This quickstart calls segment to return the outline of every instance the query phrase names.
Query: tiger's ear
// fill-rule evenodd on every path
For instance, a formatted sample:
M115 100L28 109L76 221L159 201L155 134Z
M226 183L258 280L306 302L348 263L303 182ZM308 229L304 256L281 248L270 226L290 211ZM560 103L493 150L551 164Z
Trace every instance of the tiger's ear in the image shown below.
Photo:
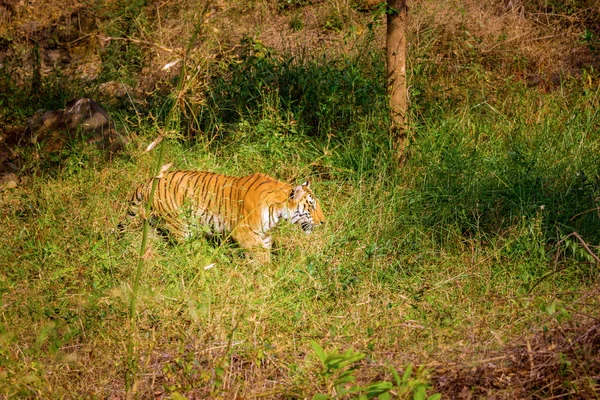
M308 179L301 185L308 188L310 187L310 180Z
M301 199L304 193L304 188L308 187L306 183L303 183L305 184L295 186L292 190L290 194L289 198L297 201Z

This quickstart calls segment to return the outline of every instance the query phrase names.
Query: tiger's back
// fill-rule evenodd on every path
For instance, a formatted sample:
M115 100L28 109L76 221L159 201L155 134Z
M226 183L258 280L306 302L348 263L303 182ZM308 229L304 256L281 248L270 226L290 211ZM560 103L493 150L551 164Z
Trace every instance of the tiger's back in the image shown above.
M262 248L268 250L271 246L271 239L267 232L281 219L287 219L302 226L305 231L309 232L313 225L323 223L325 219L318 203L307 183L295 187L264 174L258 173L242 177L234 177L205 171L173 171L166 174L158 180L151 208L151 217L160 221L176 239L193 236L198 233L210 236L216 234L229 235L244 248ZM150 195L153 178L138 187L132 196L128 216L130 220L137 217L145 206Z

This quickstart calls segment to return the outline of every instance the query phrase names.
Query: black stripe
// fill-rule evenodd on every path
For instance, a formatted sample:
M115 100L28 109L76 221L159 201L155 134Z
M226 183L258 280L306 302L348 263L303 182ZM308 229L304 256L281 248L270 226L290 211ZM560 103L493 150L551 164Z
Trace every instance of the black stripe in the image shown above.
M253 186L262 178L261 174L255 174L250 176L250 177L255 176L257 176L256 177L248 187L246 191L246 193L250 192L251 191Z
M206 199L207 198L206 208L210 211L212 211L212 203L216 194L217 193L213 191L214 185L213 180L218 180L219 175L217 174L211 174L213 175L210 179L208 185L207 191L203 193ZM212 192L213 193L209 193L208 191ZM213 194L211 195L208 194Z
M242 177L234 179L235 185L234 189L235 191L235 203L232 208L236 210L235 216L236 218L236 226L238 222L239 223L242 216L241 211L242 206L243 202L243 196L242 189L245 180L248 180L249 176Z
M197 172L194 175L195 178L194 179L193 183L188 183L189 186L192 191L193 194L195 194L197 189L198 182L204 175L203 173Z
M223 201L227 201L228 207L228 216L226 216L228 220L230 228L232 227L234 223L233 219L237 217L234 214L234 186L233 188L235 179L229 178L227 180L227 185L229 188L229 194L227 194L225 199Z
M244 206L246 201L246 198L251 191L252 186L261 179L261 174L253 174L245 177L247 182L241 183L239 190L240 195L239 198L239 205L238 209L239 209L238 215L240 218L247 217L243 215ZM242 187L247 185L249 183L246 188Z
M169 174L163 178L168 186L168 190L166 198L161 199L165 202L168 211L173 211L178 208L177 205L176 198L178 186L174 183L175 179L181 179L181 175L177 172L169 173Z
M220 192L217 198L218 204L218 214L221 218L223 220L227 210L223 210L223 206L225 205L225 200L224 196L225 186L227 182L227 177L225 176L221 176ZM223 214L223 211L225 211L225 214Z
M205 173L205 177L203 179L203 185L199 193L198 192L199 199L199 201L201 197L205 197L206 191L210 184L210 182L214 176L215 174L206 172L208 173Z
M179 208L178 204L178 200L179 182L183 179L183 175L178 170L170 174L169 185L169 191L170 195L168 197L168 209L173 211ZM163 179L167 179L166 175Z
M153 203L152 205L156 212L161 214L165 211L163 205L162 199L166 198L167 194L167 181L159 180L157 184L157 192L158 196L154 195ZM148 185L148 193L147 197L149 198L150 192L151 190L152 180L156 178L152 178Z
M188 198L188 194L190 190L189 182L193 172L188 171L185 175L184 179L182 180L180 185L182 186L183 190L181 194L182 196L180 200L181 200L181 205L182 205L186 202Z
M257 192L257 197L258 199L262 199L263 197L263 193L267 192L268 193L273 191L268 188L261 190L260 190L263 185L267 185L273 183L271 180L266 180L258 185L254 191L256 194Z
M201 176L199 184L195 185L194 197L196 202L196 207L203 212L206 210L205 204L204 197L205 188L211 176L210 173L202 172L200 174Z

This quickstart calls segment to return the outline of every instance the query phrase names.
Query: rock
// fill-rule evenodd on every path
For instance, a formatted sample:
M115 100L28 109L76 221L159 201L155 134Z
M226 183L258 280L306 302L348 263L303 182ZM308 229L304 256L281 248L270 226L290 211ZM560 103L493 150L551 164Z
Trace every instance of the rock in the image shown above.
M134 89L127 85L119 82L113 81L108 81L110 82L105 82L98 86L98 90L101 94L102 98L107 101L113 103L119 99L124 98L129 94L130 95L134 94Z
M111 128L105 131L98 132L87 140L88 143L96 145L98 149L105 151L108 158L111 159L117 153L123 150L129 142L127 138L120 134L115 130Z
M95 143L99 149L108 152L109 157L124 149L129 140L117 132L107 112L99 106L96 102L89 98L80 98L68 102L64 110L55 110L44 113L39 111L28 120L31 143L40 143L43 152L49 153L61 150L66 143L76 140L79 133L89 143Z
M0 176L0 192L1 192L8 189L12 189L17 187L19 183L19 179L17 175L13 173L6 173L1 175Z

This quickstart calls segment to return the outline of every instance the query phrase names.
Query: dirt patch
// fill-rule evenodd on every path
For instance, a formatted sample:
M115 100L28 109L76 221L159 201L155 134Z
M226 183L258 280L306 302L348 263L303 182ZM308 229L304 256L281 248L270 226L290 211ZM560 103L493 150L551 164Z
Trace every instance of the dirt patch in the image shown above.
M429 61L451 70L475 63L483 66L501 78L511 77L545 89L559 87L563 75L580 74L582 69L600 69L600 5L580 0L570 8L551 9L543 2L504 1L500 2L463 0L448 2L417 2L409 9L409 60L424 51L429 53ZM107 20L108 11L72 2L46 0L27 3L15 0L3 0L0 6L0 61L11 76L11 81L21 86L35 86L40 77L58 70L64 75L90 82L93 87L102 84L99 80L103 66L103 53L109 44L136 44L141 50L139 73L132 91L153 95L157 87L169 86L179 68L164 68L180 59L194 24L199 20L204 3L195 1L150 4L140 9L146 26L118 37L107 32L112 21ZM370 1L357 2L347 1L332 2L320 1L300 2L294 7L282 7L283 2L258 2L251 5L239 2L211 2L201 32L190 56L201 70L208 60L232 57L243 38L248 37L258 41L270 49L295 55L329 56L347 54L348 50L370 41L383 52L385 41L385 18Z
M457 70L474 63L482 65L500 78L510 77L525 81L528 85L549 89L558 87L564 75L579 75L583 69L596 70L600 67L600 54L592 42L585 42L584 36L589 19L599 18L597 14L585 8L571 14L556 14L550 10L517 1L497 2L483 2L466 0L454 2L423 2L413 7L411 15L411 32L415 35L412 39L413 45L431 47L438 55L436 61L442 68L455 65Z
M518 339L513 344L499 350L478 355L464 354L464 358L471 358L470 361L451 362L435 368L434 383L435 389L449 398L464 399L480 398L497 399L532 398L596 398L600 390L600 319L578 316L551 329L542 330L530 337Z
M15 174L20 171L22 162L19 154L24 147L37 146L43 155L62 151L65 147L83 140L90 144L94 144L99 150L103 151L107 159L111 159L129 143L128 139L117 131L107 112L90 98L79 98L68 102L65 108L44 112L40 110L27 120L28 126L8 129L0 129L0 191L7 189L15 188L19 183L19 177Z

